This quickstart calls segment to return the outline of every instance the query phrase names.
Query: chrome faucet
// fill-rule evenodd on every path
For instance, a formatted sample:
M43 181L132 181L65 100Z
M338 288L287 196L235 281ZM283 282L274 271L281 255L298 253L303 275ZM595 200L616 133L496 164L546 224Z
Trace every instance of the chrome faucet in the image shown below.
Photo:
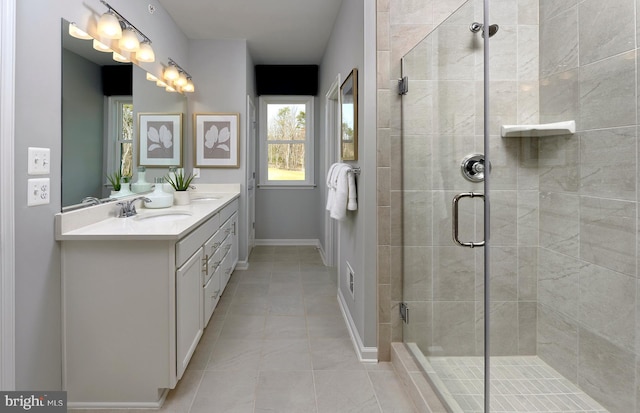
M82 199L82 202L83 204L98 205L101 203L100 199L99 199L95 197L86 197Z
M137 197L133 199L116 203L117 206L120 206L120 211L119 209L118 217L122 218L134 216L138 213L137 212L135 206L135 201L139 200L143 200L145 202L153 202L148 198L144 197L140 196L142 197Z

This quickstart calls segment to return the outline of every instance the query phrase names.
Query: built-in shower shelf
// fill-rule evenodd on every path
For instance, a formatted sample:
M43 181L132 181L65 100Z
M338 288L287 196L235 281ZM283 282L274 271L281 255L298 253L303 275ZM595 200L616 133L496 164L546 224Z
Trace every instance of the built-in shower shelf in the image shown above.
M575 134L575 121L573 120L567 121L543 124L521 125L502 125L501 130L501 137L539 137L560 135Z

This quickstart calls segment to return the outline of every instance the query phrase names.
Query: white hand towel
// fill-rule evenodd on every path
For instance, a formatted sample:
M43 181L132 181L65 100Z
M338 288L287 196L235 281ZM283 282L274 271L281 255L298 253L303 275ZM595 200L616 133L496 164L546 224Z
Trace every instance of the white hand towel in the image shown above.
M350 165L342 164L337 168L337 175L335 193L333 201L333 205L330 211L330 217L337 220L344 220L346 217L348 194L349 189L348 180L349 171L351 170Z
M357 204L357 194L355 177L355 173L351 169L347 175L348 177L348 201L347 210L357 210L358 205Z
M326 183L327 189L327 199L326 210L329 211L332 209L334 201L335 193L335 174L336 168L338 164L334 163L330 167L327 173Z

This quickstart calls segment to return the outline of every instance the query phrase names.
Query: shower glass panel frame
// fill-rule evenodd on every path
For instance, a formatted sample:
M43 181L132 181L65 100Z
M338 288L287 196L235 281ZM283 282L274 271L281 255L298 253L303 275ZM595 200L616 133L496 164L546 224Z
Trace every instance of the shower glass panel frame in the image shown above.
M445 403L454 412L490 410L484 403L489 387L484 385L490 360L484 356L487 348L484 283L489 250L488 216L490 201L487 191L491 173L486 169L484 181L470 182L461 173L461 160L472 154L484 155L485 166L489 160L485 143L489 134L485 129L489 95L485 93L487 76L484 67L483 30L473 34L469 26L479 18L485 28L483 4L480 8L477 1L468 0L402 59L402 76L408 78L409 90L402 98L403 300L410 310L410 321L403 326L404 341ZM454 397L455 390L448 386L447 372L439 371L450 358L473 360L476 377L470 384L475 387L476 396L465 402ZM454 241L453 232L457 233L459 240L476 248L462 247ZM457 222L453 221L455 197L457 201Z

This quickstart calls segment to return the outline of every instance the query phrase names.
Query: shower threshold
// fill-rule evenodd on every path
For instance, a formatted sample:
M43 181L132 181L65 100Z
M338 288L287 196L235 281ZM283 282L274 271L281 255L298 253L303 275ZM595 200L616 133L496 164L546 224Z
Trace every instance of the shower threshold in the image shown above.
M608 413L608 411L574 384L557 372L537 356L505 356L503 357L491 357L491 412L571 412ZM455 413L482 413L484 408L484 359L480 357L424 357L414 343L407 343L407 345L450 410Z

